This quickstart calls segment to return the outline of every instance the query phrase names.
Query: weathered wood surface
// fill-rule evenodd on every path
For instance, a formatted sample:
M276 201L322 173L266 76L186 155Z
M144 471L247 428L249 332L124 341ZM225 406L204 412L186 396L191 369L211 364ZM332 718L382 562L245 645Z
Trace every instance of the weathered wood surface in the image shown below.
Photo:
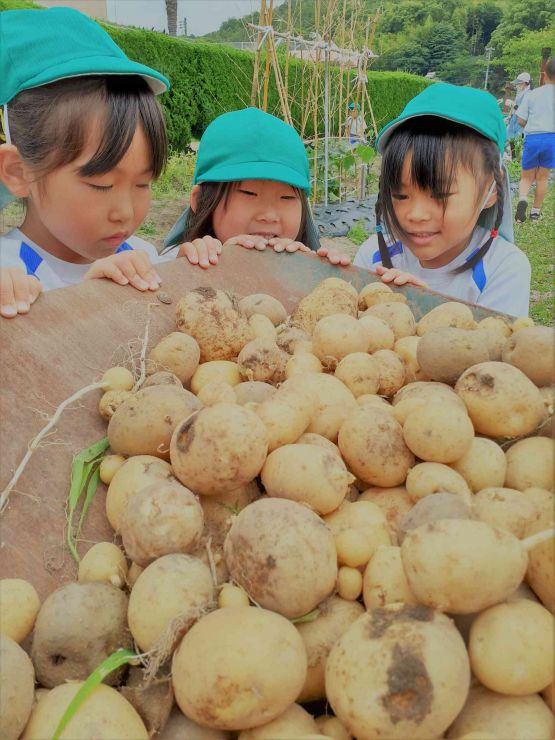
M170 306L159 301L153 293L146 294L102 280L50 292L40 297L29 315L11 320L0 319L0 369L1 375L0 412L0 484L3 489L25 452L29 442L45 425L57 406L79 389L99 379L103 372L113 364L122 364L129 355L127 344L134 340L135 351L144 333L149 304L156 304L151 313L149 347L174 328L175 306L181 294L191 288L206 285L233 291L239 295L266 292L281 300L288 310L321 280L332 275L350 280L358 289L376 278L370 272L353 268L337 270L313 255L293 255L251 252L238 247L227 249L218 266L205 271L192 267L183 259L158 266L163 280L162 289L174 300ZM75 578L76 569L65 543L65 511L73 456L105 436L106 425L96 411L100 392L95 390L65 412L53 434L36 450L11 496L10 502L0 521L0 578L15 577L27 579L33 583L42 598L62 583ZM114 539L104 511L104 489L101 485L90 508L79 549L82 555L93 542ZM404 289L418 317L443 300L440 296L418 289ZM491 313L476 308L478 318Z

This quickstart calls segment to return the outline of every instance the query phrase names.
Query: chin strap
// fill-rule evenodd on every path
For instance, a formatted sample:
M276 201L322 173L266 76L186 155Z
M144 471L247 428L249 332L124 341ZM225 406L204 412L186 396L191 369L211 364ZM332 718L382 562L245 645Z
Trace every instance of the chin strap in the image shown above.
M1 126L0 135L0 141L3 141L8 144L12 144L10 133L8 119L8 111L7 104L4 104L0 112L0 122Z

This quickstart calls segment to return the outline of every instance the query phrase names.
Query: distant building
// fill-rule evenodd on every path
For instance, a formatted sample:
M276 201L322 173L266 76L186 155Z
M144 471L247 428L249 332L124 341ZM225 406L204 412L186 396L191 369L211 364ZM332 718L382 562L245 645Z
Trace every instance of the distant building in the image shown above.
M104 20L109 20L107 4L107 0L36 0L37 4L47 7L62 6L71 7L78 10L91 17Z

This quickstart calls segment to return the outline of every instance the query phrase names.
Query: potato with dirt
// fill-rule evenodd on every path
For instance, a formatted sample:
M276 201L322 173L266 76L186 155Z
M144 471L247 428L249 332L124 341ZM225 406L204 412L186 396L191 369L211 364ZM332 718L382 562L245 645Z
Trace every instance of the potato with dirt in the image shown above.
M198 366L200 358L200 347L193 337L181 332L172 332L159 341L150 351L147 358L147 375L163 371L173 373L186 388L189 384L191 379Z
M385 516L388 528L394 543L396 541L397 533L401 519L412 507L413 503L408 495L407 490L405 486L398 486L389 488L374 487L366 488L360 495L358 501L368 501L378 506L382 511Z
M270 384L258 381L246 381L234 385L235 400L240 405L245 405L248 403L261 403L274 395L277 389Z
M132 648L132 641L126 618L129 598L118 588L101 582L69 583L52 592L43 603L36 620L31 653L38 682L48 689L71 680L84 680L106 658L120 648ZM123 668L111 673L105 680L109 685L118 684Z
M19 644L29 635L33 628L40 606L40 599L33 585L26 580L14 578L5 578L0 580L0 634L4 634Z
M171 439L170 450L171 465L176 476L184 485L198 495L210 495L235 489L253 480L259 473L265 461L268 448L268 436L265 426L256 413L245 407L235 404L222 403L202 409L178 424Z
M152 455L168 461L171 436L178 423L199 409L202 404L190 391L170 385L159 385L140 390L118 407L109 421L107 435L113 452L127 457L139 455Z
M369 340L368 352L373 353L381 349L393 349L395 342L395 337L393 332L389 325L383 320L375 316L365 315L359 317L359 323L366 329Z
M157 371L147 377L141 386L144 388L156 385L174 385L178 387L183 387L182 383L174 373L165 371Z
M416 465L409 471L406 481L406 487L407 493L412 502L416 503L424 497L441 493L446 493L456 494L462 498L466 505L472 505L472 493L464 478L449 466L440 463L430 462L424 462Z
M539 387L549 386L555 382L555 348L553 331L552 327L540 326L535 326L522 329L508 337L503 348L502 357L503 361L520 369L533 383Z
M355 288L349 283L339 278L328 278L317 285L309 294L302 298L291 315L293 325L307 332L311 332L318 321L323 317L340 313L357 318L358 294Z
M320 373L324 371L324 368L320 360L314 354L307 352L302 352L289 357L285 369L285 377L289 378L295 375L303 375L307 373Z
M367 353L369 344L367 332L357 319L348 315L337 313L325 317L319 320L314 327L312 334L312 352L329 370L334 370L343 358L353 353Z
M164 634L170 632L168 639L169 646L177 644L185 629L211 607L215 601L214 586L209 568L197 558L183 554L169 554L159 558L152 563L140 574L131 591L129 599L128 618L129 628L135 641L142 651L149 651ZM180 622L176 627L174 620Z
M174 701L171 678L167 672L159 671L152 682L147 684L144 677L144 670L141 665L131 666L124 686L120 687L120 694L134 707L145 724L150 736L156 736L165 725L169 717Z
M280 447L269 454L261 471L261 480L268 496L286 499L306 504L316 513L324 515L336 509L343 501L354 478L349 472L338 455L315 445L297 444L288 444Z
M326 663L326 692L328 700L338 718L358 740L373 740L380 737L396 740L437 738L449 727L464 705L470 684L470 668L464 641L449 618L426 607L403 604L392 604L385 607L373 609L356 620L334 645Z
M380 365L372 356L365 352L357 352L346 355L338 364L333 375L346 385L356 398L366 394L377 394L380 387Z
M493 526L510 532L519 539L523 539L530 524L536 513L536 508L533 502L520 491L506 487L490 487L477 492L473 499L473 509L476 518Z
M242 377L238 366L236 362L228 360L214 360L200 364L191 379L191 390L194 394L198 395L202 388L209 383L220 382L226 383L233 387L241 383Z
M404 385L406 372L404 364L396 352L389 350L378 350L372 355L372 359L377 363L379 375L379 385L377 393L382 396L392 397Z
M394 293L390 286L379 281L366 284L359 293L358 304L359 311L364 311L376 304L388 302L394 302L407 303L407 298L401 293Z
M242 349L237 358L237 365L244 380L266 382L276 385L283 381L285 377L285 368L289 357L286 352L279 348L274 340L257 337L247 343Z
M28 720L33 706L35 677L33 665L27 653L8 635L3 632L0 635L0 736L4 740L18 740Z
M296 387L280 387L272 397L258 405L254 411L265 426L268 438L268 453L272 452L281 446L294 443L304 432L309 426L316 407L315 398L300 385Z
M397 486L405 482L409 470L414 464L414 457L403 439L403 429L387 410L383 410L379 407L367 406L350 413L340 427L338 438L338 446L349 469L355 476L369 485L388 487Z
M407 336L413 336L416 332L416 322L412 311L409 306L401 302L388 302L376 304L367 309L360 318L363 319L368 316L380 319L386 323L393 332L395 341Z
M140 490L129 502L121 524L122 541L127 555L137 564L144 567L163 555L174 553L191 553L198 547L203 532L204 518L201 506L196 496L188 489L176 481L168 481L150 485Z
M408 584L401 560L400 548L393 545L381 545L377 549L364 570L363 583L363 598L366 609L370 611L375 608L398 602L415 605L418 603Z
M325 669L326 661L330 651L337 640L359 616L365 612L361 604L355 601L348 601L334 594L317 608L319 612L315 619L305 622L298 623L296 627L302 638L306 649L308 669L304 685L297 699L301 703L325 699Z
M107 421L109 421L119 407L127 400L133 397L134 394L130 391L116 389L106 391L101 398L98 405L98 410L101 417Z
M224 550L226 562L233 580L244 589L252 600L264 608L270 609L291 619L302 616L311 611L333 591L337 575L337 558L333 535L321 519L304 505L284 499L264 498L251 504L241 511L233 523L225 541Z
M453 327L440 327L426 332L420 339L417 349L417 358L419 366L430 379L454 385L460 376L467 368L476 364L490 360L489 352L479 332Z
M298 351L306 351L307 344L311 344L311 333L293 325L285 324L278 327L277 332L277 337L276 342L278 346L290 355L297 354Z
M245 344L252 339L252 333L246 316L240 312L237 299L223 291L208 287L200 287L189 291L180 300L176 309L176 325L178 330L193 337L200 347L200 362L219 360L232 360L237 356Z
M415 456L426 462L434 462L446 464L455 462L463 456L469 448L474 437L474 429L471 421L465 410L454 406L447 407L443 404L437 403L431 403L426 407L409 413L403 425L403 436L407 446Z
M474 437L469 447L463 456L449 465L453 470L463 477L473 493L486 488L504 486L507 468L506 456L502 448L495 441L482 437Z
M236 403L236 398L234 389L229 383L217 381L205 383L198 393L197 397L203 406L212 406L218 403Z
M421 337L431 330L443 327L451 327L463 329L474 329L476 325L472 311L468 306L462 303L451 301L447 301L435 307L422 317L417 324L416 333Z
M307 660L303 641L295 628L288 620L276 613L257 607L231 607L217 610L201 618L186 634L174 655L172 665L172 680L177 704L186 715L199 724L222 730L242 730L270 722L281 714L295 701L305 681Z
M254 728L242 731L238 736L238 740L311 740L311 738L318 738L318 729L315 723L313 716L298 704L292 704L281 714L270 722L258 726Z
M417 527L443 519L474 519L474 510L473 505L468 503L460 496L453 493L440 492L421 498L401 520L397 533L397 542L401 545L407 533Z
M533 487L548 490L554 490L555 441L546 437L534 437L517 441L505 452L507 467L505 486L521 491Z
M287 318L287 311L281 302L272 296L267 294L250 294L239 301L239 311L248 318L254 315L259 314L263 315L269 319L275 327L285 322Z
M455 386L455 390L466 406L476 433L492 437L511 438L531 434L544 419L544 404L539 390L520 370L506 363L489 361L472 366L461 375Z

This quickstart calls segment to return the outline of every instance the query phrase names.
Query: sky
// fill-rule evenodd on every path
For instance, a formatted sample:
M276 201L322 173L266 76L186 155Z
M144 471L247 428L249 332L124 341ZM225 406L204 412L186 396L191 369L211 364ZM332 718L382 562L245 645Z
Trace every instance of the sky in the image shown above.
M178 34L180 22L187 16L187 30L189 35L193 34L197 36L218 30L222 22L230 18L240 18L248 13L260 10L260 0L178 0ZM126 24L161 30L167 29L166 13L164 0L107 0L108 14L109 19L121 24ZM284 0L275 0L274 7L280 4Z

